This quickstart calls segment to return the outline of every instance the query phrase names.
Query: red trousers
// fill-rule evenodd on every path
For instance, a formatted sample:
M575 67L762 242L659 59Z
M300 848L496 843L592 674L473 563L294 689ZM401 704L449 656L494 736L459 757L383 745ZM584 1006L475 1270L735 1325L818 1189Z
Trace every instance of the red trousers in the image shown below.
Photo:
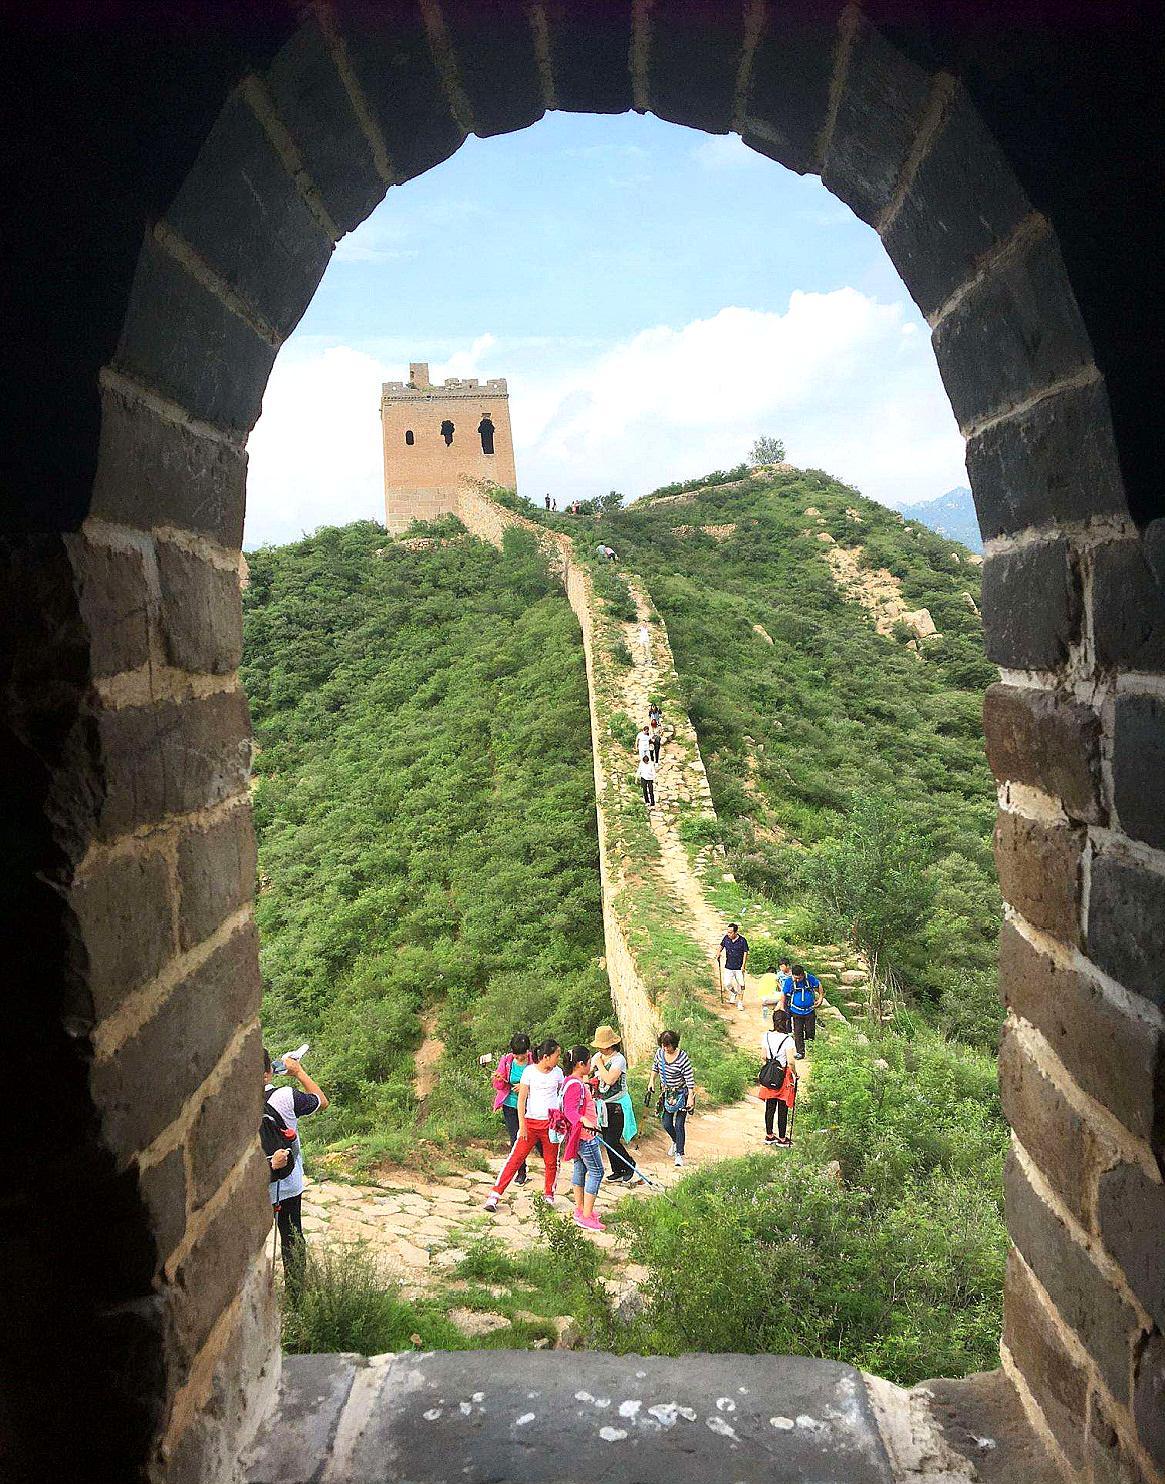
M548 1133L549 1125L548 1120L526 1119L526 1137L516 1141L504 1167L493 1187L494 1194L502 1194L535 1147L540 1146L545 1166L544 1187L546 1195L553 1195L557 1178L558 1146L549 1139Z

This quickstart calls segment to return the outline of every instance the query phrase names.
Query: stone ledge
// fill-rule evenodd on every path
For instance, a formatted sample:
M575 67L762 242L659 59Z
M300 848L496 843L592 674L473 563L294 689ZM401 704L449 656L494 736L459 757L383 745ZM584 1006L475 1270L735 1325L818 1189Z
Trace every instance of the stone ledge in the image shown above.
M367 1484L390 1480L557 1481L633 1478L641 1484L732 1481L846 1480L848 1484L892 1484L894 1477L861 1373L839 1363L795 1357L693 1356L671 1359L596 1354L504 1352L396 1355L366 1361L350 1356L286 1357L282 1397L248 1461L248 1484L306 1484L317 1479Z
M785 1484L811 1479L860 1484L971 1484L1056 1484L1058 1477L1004 1373L994 1372L905 1390L836 1362L801 1357L720 1355L675 1358L499 1351L356 1356L286 1356L280 1398L244 1463L248 1484L371 1484L404 1478L418 1484L436 1481L591 1481L604 1478L634 1479L639 1484L730 1484L730 1480Z

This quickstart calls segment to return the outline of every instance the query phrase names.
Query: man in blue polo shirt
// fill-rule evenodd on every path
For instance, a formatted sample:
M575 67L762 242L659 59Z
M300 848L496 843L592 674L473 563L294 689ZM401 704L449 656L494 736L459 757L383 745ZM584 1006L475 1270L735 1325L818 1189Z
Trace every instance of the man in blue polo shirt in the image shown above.
M793 964L791 974L784 990L785 1008L790 1014L794 1039L796 1059L805 1059L805 1041L815 1039L816 1013L824 998L822 987L817 977L807 972L801 964Z
M747 939L740 934L737 923L730 923L727 934L721 939L717 956L718 964L723 963L722 983L728 991L729 1004L735 1004L742 1013L745 1008L745 972L749 950Z

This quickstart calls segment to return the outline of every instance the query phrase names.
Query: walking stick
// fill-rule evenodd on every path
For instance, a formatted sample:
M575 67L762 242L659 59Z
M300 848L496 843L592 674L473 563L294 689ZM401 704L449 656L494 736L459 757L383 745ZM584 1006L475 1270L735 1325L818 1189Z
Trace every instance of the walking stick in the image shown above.
M646 1183L657 1189L670 1203L671 1199L665 1186L646 1174L627 1156L626 1161L640 1178ZM600 1135L596 1135L604 1148L617 1159L620 1158L607 1142Z
M722 1006L724 1000L724 994L722 968L720 959L718 956L717 964L719 991L719 1001Z
M787 1135L790 1147L792 1146L796 1104L798 1095L797 1091L798 1083L795 1081L793 1099L789 1109L789 1118L787 1128Z

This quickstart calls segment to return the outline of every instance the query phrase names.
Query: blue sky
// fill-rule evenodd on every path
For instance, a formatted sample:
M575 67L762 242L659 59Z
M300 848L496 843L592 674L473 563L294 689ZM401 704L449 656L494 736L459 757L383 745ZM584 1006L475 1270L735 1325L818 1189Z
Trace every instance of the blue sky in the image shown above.
M289 540L321 524L382 515L378 402L380 381L405 377L410 360L428 360L435 381L447 375L508 376L521 492L539 500L547 489L564 501L616 488L633 498L665 482L740 462L760 432L783 436L792 462L827 469L888 504L925 500L965 481L963 449L921 320L875 235L814 179L797 177L729 137L707 136L650 118L557 114L518 134L467 142L452 159L390 194L368 220L341 243L308 312L279 354L251 446L246 543Z

